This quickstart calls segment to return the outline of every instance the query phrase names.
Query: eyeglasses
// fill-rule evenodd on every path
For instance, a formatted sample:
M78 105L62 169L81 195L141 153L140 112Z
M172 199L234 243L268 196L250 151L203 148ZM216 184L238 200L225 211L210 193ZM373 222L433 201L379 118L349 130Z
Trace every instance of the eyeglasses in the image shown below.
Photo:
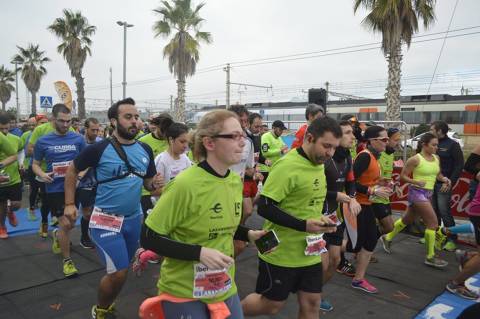
M229 134L218 134L211 137L216 138L222 138L231 139L237 141L239 141L243 139L246 139L246 135L241 133L233 133Z
M386 143L389 141L389 138L387 137L383 138L373 138L370 140L376 140Z

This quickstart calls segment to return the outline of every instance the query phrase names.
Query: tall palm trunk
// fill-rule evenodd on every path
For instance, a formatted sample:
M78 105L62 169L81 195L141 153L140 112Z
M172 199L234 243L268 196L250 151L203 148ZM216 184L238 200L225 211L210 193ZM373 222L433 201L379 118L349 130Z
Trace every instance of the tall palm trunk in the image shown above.
M185 122L185 81L184 77L180 77L177 81L177 100L174 116L177 122Z
M85 119L86 115L85 108L85 100L84 79L80 73L79 75L75 76L77 89L77 108L78 116L81 120Z
M2 111L5 111L6 106L6 102L3 102L2 100Z
M31 110L32 114L37 114L36 103L36 93L38 92L34 91L30 91L31 95Z
M402 53L401 43L400 39L395 46L390 54L386 56L388 63L388 83L386 95L386 102L387 106L386 115L386 121L400 121L400 111L401 75Z

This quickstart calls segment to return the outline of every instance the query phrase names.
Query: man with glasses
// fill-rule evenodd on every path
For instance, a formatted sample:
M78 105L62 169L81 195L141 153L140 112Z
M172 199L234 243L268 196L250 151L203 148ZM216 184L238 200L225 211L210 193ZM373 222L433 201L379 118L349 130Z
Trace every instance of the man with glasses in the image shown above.
M304 138L305 134L306 131L311 122L317 118L323 117L325 114L325 112L322 106L312 103L311 103L307 105L305 112L305 117L307 121L307 123L303 125L299 128L295 134L295 139L291 147L292 149L300 147L303 143Z
M368 293L377 293L377 288L370 284L365 278L366 271L377 242L377 229L374 212L372 208L372 200L377 197L387 199L391 194L391 189L380 185L381 169L378 161L381 152L385 151L389 139L385 128L378 126L370 126L365 132L364 137L367 142L367 148L358 154L354 162L354 174L356 181L356 198L362 208L360 213L356 215L357 225L357 231L353 232L349 227L348 223L349 217L345 216L349 241L347 245L349 251L357 252L357 259L356 272L351 284L353 288L362 290Z
M59 229L55 229L52 233L53 241L52 250L54 254L62 254L63 258L63 272L66 277L76 276L78 272L70 256L70 243L69 234L75 225L76 219L69 216L64 216L65 197L64 188L65 175L69 165L86 146L85 140L80 134L69 131L72 121L71 113L69 108L63 104L55 104L52 111L54 131L47 134L38 139L34 147L32 170L39 178L44 181L48 204L51 211L52 215L57 217L59 222ZM42 161L46 161L46 167L42 169L41 165Z

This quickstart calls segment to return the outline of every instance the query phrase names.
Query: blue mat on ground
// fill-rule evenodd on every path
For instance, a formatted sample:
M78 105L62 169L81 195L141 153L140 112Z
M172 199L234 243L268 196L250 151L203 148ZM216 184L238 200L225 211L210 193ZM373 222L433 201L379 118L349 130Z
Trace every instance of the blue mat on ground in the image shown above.
M38 232L40 226L41 216L40 211L37 209L35 212L37 217L37 221L28 221L28 209L23 208L15 212L17 217L18 223L18 227L12 227L6 220L7 231L9 236L17 236L21 235L32 234ZM81 216L77 220L76 225L79 225ZM53 227L49 226L49 230L53 230Z
M480 300L474 301L468 300L457 296L446 291L440 295L419 314L416 317L416 319L453 319L457 318L460 313L466 308L476 302L480 302ZM472 277L466 281L466 286L470 289L480 294L480 273Z

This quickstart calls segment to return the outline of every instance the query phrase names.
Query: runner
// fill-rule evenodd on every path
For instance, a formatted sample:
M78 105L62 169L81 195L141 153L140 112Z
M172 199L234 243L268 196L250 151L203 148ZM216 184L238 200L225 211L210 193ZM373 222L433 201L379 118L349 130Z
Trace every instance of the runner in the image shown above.
M476 293L465 286L465 282L467 279L480 272L480 187L477 187L475 194L466 211L469 216L469 218L474 227L474 232L477 244L477 251L473 255L462 251L461 262L461 270L446 286L447 290L464 298L468 299L475 300L480 296ZM477 182L480 182L480 145L477 145L467 160L465 166L465 170L472 174Z
M97 305L92 307L92 319L115 318L114 302L126 280L129 265L138 246L142 217L140 201L142 183L150 191L163 186L163 180L155 171L152 152L150 146L134 140L138 132L137 121L139 116L133 99L128 98L112 104L107 113L111 123L114 128L113 137L91 145L84 149L68 168L65 183L65 215L72 219L76 218L77 210L74 204L76 183L79 172L91 168L95 169L98 182L94 208L90 220L90 236L102 261L106 267L107 274L101 279L99 288Z
M425 133L421 138L418 144L417 155L408 159L400 175L401 180L409 184L408 197L409 206L406 214L395 222L393 231L381 237L384 249L387 253L391 253L391 244L394 237L408 225L413 223L417 215L421 217L426 227L425 233L426 257L424 263L429 266L440 268L446 267L449 263L435 256L435 233L438 227L437 219L434 210L430 201L436 180L442 182L442 190L449 188L451 182L448 178L444 177L440 171L440 160L436 154L438 146L438 140L432 133ZM409 178L411 173L414 178Z
M81 233L80 244L83 248L92 249L95 247L89 236L89 221L93 209L95 198L95 184L96 186L95 172L93 169L89 169L82 174L77 188L76 201L76 206L81 208L82 212L81 225ZM95 118L92 117L85 120L84 125L84 138L87 145L91 145L102 140L98 135L100 126L99 121Z
M168 149L168 141L165 136L165 133L168 127L174 123L172 117L167 113L163 113L155 117L150 120L150 124L156 127L151 133L145 135L138 139L139 141L148 145L152 150L154 159L161 153ZM144 215L144 219L146 219L149 210L153 209L152 194L142 187L142 195L141 200L142 210Z
M307 123L303 125L299 128L295 134L295 139L293 142L291 147L292 149L300 147L303 143L304 136L307 129L310 124L314 119L322 117L326 114L322 106L315 104L312 103L307 105L305 112L305 117L307 121Z
M21 140L18 136L10 133L10 115L4 111L0 111L0 134L2 137L0 155L0 175L2 179L0 182L0 239L8 239L7 229L6 231L5 221L8 216L9 225L16 227L18 224L17 218L14 211L18 210L21 205L22 192L21 181L19 171L18 152L21 152L23 147ZM9 152L13 150L16 152Z
M70 256L70 232L75 226L76 219L63 214L65 204L64 199L64 189L65 173L68 167L73 160L85 147L85 142L82 136L77 133L69 131L71 124L71 113L69 108L63 104L55 104L52 109L53 122L55 126L55 131L47 134L38 139L35 145L32 168L33 172L41 179L45 182L46 197L53 216L57 217L59 222L59 229L55 229L52 233L53 240L52 249L54 254L62 254L63 258L63 272L66 277L75 276L78 272ZM46 170L42 169L41 164L42 160L46 162Z
M258 191L258 185L261 181L263 184L263 176L260 172L260 164L271 166L271 161L267 159L262 155L261 148L261 140L262 120L262 116L257 113L250 113L249 118L249 127L246 131L247 136L252 140L254 150L255 172L254 179L247 176L244 181L244 189L243 193L245 198L250 198L252 202L253 207L256 203Z
M191 160L187 157L186 152L188 148L189 139L188 132L188 127L182 123L173 123L168 126L164 126L165 132L165 137L168 142L169 146L167 150L159 154L155 159L155 166L158 173L163 176L166 183L172 180L180 173L192 165ZM152 251L146 250L144 248L140 248L136 251L133 264L132 265L132 270L139 276L141 275L142 271L146 269L147 262L154 263L160 263L160 257ZM160 188L152 193L152 203L156 203L163 190L164 189Z
M279 120L277 120L272 123L272 130L266 133L261 136L261 152L264 157L270 161L272 165L288 152L288 148L282 139L281 136L286 129L287 129L283 122ZM264 182L266 182L271 167L264 164L260 164L260 170L264 178Z
M345 226L343 219L342 208L338 203L348 203L350 210L355 214L359 214L361 207L355 199L355 180L353 172L353 168L352 159L350 155L350 150L355 139L350 121L341 121L339 124L342 130L342 136L339 147L335 151L334 156L325 163L325 172L327 184L327 195L324 207L324 215L337 223L337 231L333 233L325 234L324 238L327 244L327 251L322 254L323 274L323 284L325 284L332 278L335 271L340 264L341 258ZM324 298L322 298L320 309L327 312L333 310L333 306Z
M234 278L235 270L233 255L233 239L252 241L263 235L264 231L253 231L239 225L241 217L242 183L238 175L230 172L229 167L241 161L245 140L245 136L235 113L224 110L217 110L208 113L201 119L196 131L194 152L199 163L182 172L168 184L152 212L148 217L142 230L142 246L151 250L165 257L158 286L160 295L169 299L162 303L166 318L187 318L204 319L211 318L208 309L215 305L230 313L229 318L241 319L243 316ZM217 283L209 285L209 281Z
M444 226L447 227L455 226L455 221L451 212L451 206L452 188L456 183L462 171L464 164L463 152L459 144L455 141L447 136L449 129L448 124L443 121L436 121L431 124L431 133L437 137L438 141L438 145L437 154L440 159L440 164L442 175L448 178L452 182L448 187L444 186L441 182L436 181L433 191L432 202L433 210L435 211L438 221L438 225L441 225L442 221ZM457 237L455 235L448 239L444 247L445 250L450 251L455 251L456 247L455 241Z
M355 159L354 166L354 175L356 179L356 199L361 205L361 210L360 214L356 215L356 227L349 227L348 218L346 218L347 226L347 232L349 237L348 250L357 253L356 272L351 284L353 288L362 290L368 293L378 293L377 288L372 285L364 278L372 255L378 240L377 233L377 228L371 199L376 196L384 198L388 198L391 193L389 188L379 185L381 172L378 160L380 153L384 151L389 140L385 128L378 126L371 126L364 132L364 138L367 142L366 149L360 152Z
M387 132L389 140L387 145L385 151L381 152L378 160L381 170L381 184L393 190L394 186L392 176L394 165L394 154L401 140L401 132L396 128L389 128ZM393 221L389 198L384 199L380 197L374 197L372 200L372 207L376 218L379 222L380 229L378 233L378 237L384 234L390 233L393 229Z
M15 115L8 112L10 128L8 132L13 135L18 136L16 137L21 137L23 133L21 129L17 126L17 119Z
M27 120L26 131L21 135L21 140L24 147L23 151L25 155L21 170L24 169L24 179L28 179L30 194L29 198L30 204L28 212L28 221L35 221L39 218L36 217L35 210L36 198L38 194L39 186L31 180L35 181L35 176L31 170L31 164L32 160L31 156L27 156L27 150L30 137L33 130L36 126L37 122L35 117L32 117Z
M314 120L307 129L302 147L295 149L282 158L274 165L264 186L259 202L258 213L266 219L263 230L275 232L279 240L279 244L276 249L266 254L259 254L259 271L255 292L247 296L241 303L246 316L275 315L283 308L290 293L297 293L299 308L298 318L318 318L322 287L322 260L320 255L325 246L322 233L336 232L336 224L330 219L322 214L323 204L327 193L324 163L333 155L342 135L342 131L336 121L327 117Z

